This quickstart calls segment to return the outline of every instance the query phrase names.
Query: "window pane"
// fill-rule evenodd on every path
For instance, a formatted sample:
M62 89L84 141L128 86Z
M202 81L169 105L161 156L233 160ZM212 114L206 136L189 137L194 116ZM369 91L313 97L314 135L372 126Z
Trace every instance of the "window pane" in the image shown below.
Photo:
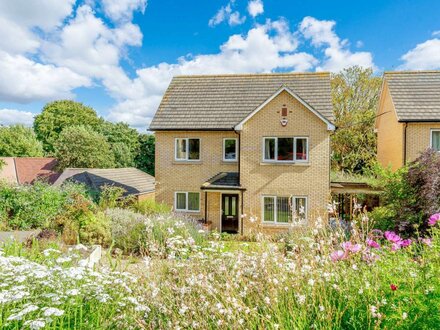
M440 131L432 131L432 149L437 150L435 151L440 151Z
M264 221L269 221L273 222L275 217L275 208L274 197L264 197L263 202L264 200Z
M281 161L293 161L293 143L294 139L292 138L278 138L278 160Z
M303 138L297 138L296 141L296 160L306 160L308 159L307 154L307 139Z
M200 159L200 139L189 139L189 159L192 160L196 160Z
M234 216L237 214L236 211L237 198L235 197L231 197L231 215Z
M289 203L289 197L278 197L277 200L277 222L285 223L290 221L291 217L291 211Z
M186 159L186 148L186 139L176 139L176 159Z
M295 198L295 213L296 217L300 220L305 220L306 218L306 198Z
M198 211L199 209L199 200L200 196L199 193L195 193L189 192L188 195L188 210L194 211Z
M186 193L176 193L176 209L179 210L185 210L186 208Z
M227 160L236 160L236 140L234 139L225 139L224 142L224 159Z
M266 138L265 141L264 159L269 160L275 160L275 139L271 138Z
M227 216L229 215L229 196L225 196L224 199L224 215Z

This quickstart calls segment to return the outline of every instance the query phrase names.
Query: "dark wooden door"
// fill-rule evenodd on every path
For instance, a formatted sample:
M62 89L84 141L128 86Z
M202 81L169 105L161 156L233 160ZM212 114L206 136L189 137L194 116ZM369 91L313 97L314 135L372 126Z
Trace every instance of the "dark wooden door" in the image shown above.
M222 194L222 232L237 233L239 228L239 222L238 211L239 203L238 205L239 195L237 194Z

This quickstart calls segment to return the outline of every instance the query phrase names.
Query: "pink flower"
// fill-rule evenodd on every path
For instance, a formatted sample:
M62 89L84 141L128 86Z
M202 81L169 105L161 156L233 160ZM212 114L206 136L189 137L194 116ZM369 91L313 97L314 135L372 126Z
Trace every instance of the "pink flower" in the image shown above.
M432 226L436 225L436 223L440 221L440 213L436 213L436 214L431 215L428 222L428 225Z
M389 241L395 243L396 243L402 240L401 239L400 236L395 233L391 231L386 231L384 234L385 238Z
M380 245L375 241L371 239L368 239L366 240L367 246L378 249L380 248Z
M423 244L425 244L429 246L432 246L432 239L428 238L419 238Z
M405 247L409 246L412 242L412 240L410 239L406 239L401 241L400 240L399 244L401 247Z
M341 245L344 250L349 252L356 253L360 251L361 249L361 245L359 244L353 244L349 241L345 242L344 241Z
M346 258L346 254L345 252L341 250L337 250L337 251L332 252L330 256L332 261L334 262L345 259Z
M393 243L391 249L393 251L399 250L401 248L401 244L400 246L399 242L395 243Z

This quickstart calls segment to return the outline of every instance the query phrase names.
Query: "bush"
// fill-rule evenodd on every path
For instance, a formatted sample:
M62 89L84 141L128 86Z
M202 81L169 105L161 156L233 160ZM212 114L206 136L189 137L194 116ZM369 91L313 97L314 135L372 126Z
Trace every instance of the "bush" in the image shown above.
M85 188L79 185L69 184L62 187L57 187L51 186L45 183L36 183L32 185L18 187L4 183L0 183L0 219L2 223L1 227L6 230L24 230L38 228L46 228L51 226L53 222L66 210L67 205L71 204L73 195L80 195L86 198Z
M395 227L395 219L396 215L394 210L388 207L384 206L378 206L380 207L375 207L372 211L368 213L368 217L374 222L375 226L375 228L382 230L388 230Z
M165 214L170 213L172 208L168 205L164 203L159 203L155 201L152 199L145 199L147 200L138 201L134 202L130 207L133 211L146 215L150 215Z
M103 212L99 212L95 215L90 215L87 219L83 224L81 229L79 232L80 243L94 245L94 244L101 245L107 247L111 244L112 240L111 236L110 223L108 218Z

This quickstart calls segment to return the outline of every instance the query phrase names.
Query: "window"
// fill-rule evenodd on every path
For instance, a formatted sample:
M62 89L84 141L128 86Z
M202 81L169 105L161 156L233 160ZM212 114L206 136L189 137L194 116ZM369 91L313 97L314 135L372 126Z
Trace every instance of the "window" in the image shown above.
M431 148L437 151L440 151L440 129L438 130L431 129Z
M307 210L307 201L306 197L289 197L267 196L263 196L263 222L272 223L277 223L281 224L295 222L293 223L303 222L306 220Z
M237 139L233 138L226 138L224 139L223 140L223 161L237 161L238 151Z
M175 210L177 211L196 212L200 211L200 193L196 192L176 192L175 195Z
M180 160L191 161L200 160L200 139L196 138L175 138L175 159Z
M304 137L285 137L281 138L273 137L264 138L263 149L263 157L264 161L281 162L308 162L308 138Z

